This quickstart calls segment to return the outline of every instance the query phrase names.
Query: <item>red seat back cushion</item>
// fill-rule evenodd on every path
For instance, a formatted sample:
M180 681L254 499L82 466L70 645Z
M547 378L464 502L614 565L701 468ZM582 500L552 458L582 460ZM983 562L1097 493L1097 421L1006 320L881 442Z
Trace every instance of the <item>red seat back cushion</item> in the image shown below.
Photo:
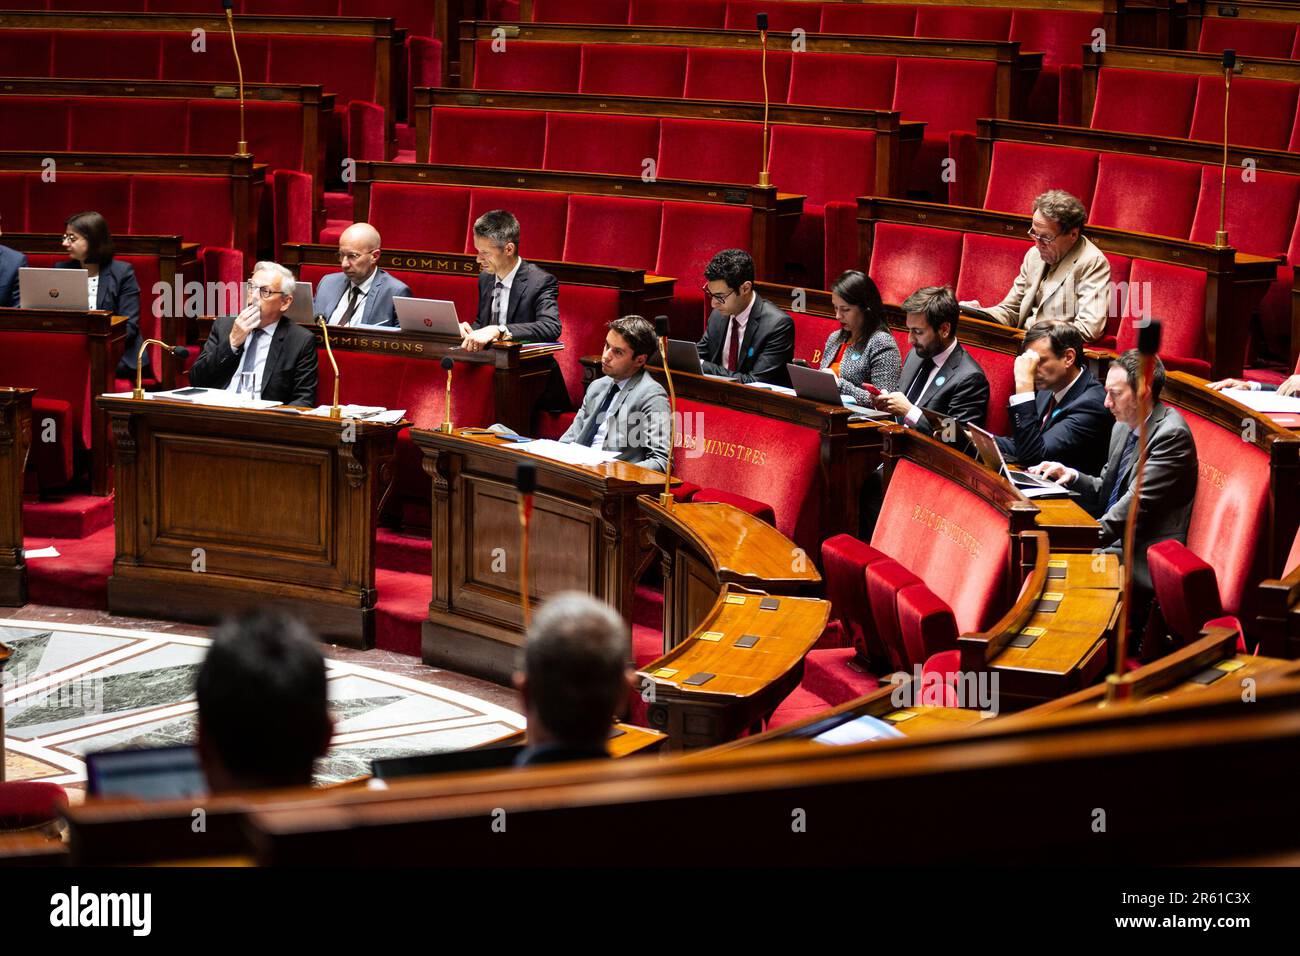
M902 640L899 624L897 604L898 595L903 589L921 584L919 577L891 557L867 565L864 571L865 588L874 629L880 643L889 655L891 664L895 669L910 670L909 654Z
M824 541L821 546L822 568L826 583L826 596L832 606L831 617L840 621L853 646L866 651L869 641L875 644L875 629L866 595L864 571L868 564L887 558L882 552L848 534L839 534Z
M957 298L962 301L975 300L986 306L999 304L1010 289L1019 273L1029 243L1022 239L973 233L962 236L960 267L955 288Z
M87 174L69 173L59 170L55 181L42 182L39 176L27 176L30 198L29 231L63 234L66 219L75 213L91 210L99 211L106 219L110 232L125 233L134 232L145 233L149 231L131 226L131 177L123 174ZM175 234L180 229L155 230L155 234Z
M225 34L209 31L205 37L206 51L195 51L192 36L186 31L162 36L161 46L161 79L192 80L229 83L234 60L229 37ZM271 37L245 34L238 39L238 48L245 83L267 82ZM335 92L332 84L325 83L326 91ZM201 12L208 12L211 8L206 3ZM322 82L319 76L315 82Z
M799 55L792 61L788 103L855 109L888 110L892 108L896 69L895 57L850 54L818 53L814 55Z
M1203 52L1220 53L1226 49L1233 49L1241 56L1289 59L1294 44L1296 29L1293 23L1264 20L1246 20L1207 16L1203 19L1198 49Z
M131 232L138 234L180 234L187 241L198 242L202 246L229 247L235 246L231 180L224 177L213 177L166 175L166 176L134 176L132 195ZM177 197L184 197L185 202L177 202Z
M726 14L726 0L631 0L628 22L635 25L654 25L687 27L720 28L724 26Z
M894 105L904 119L926 121L926 138L946 137L950 132L960 130L975 131L977 118L997 116L996 85L996 63L970 60L899 57L897 68Z
M1285 150L1288 146L1296 110L1298 87L1296 83L1237 78L1233 80L1229 121L1229 143L1236 145ZM1222 142L1225 92L1222 76L1202 76L1199 80L1190 134L1191 139Z
M753 243L753 212L751 207L703 203L664 201L655 274L677 277L679 294L691 295L697 283L703 284L703 271L708 262L718 250L729 248L750 249Z
M67 78L122 79L155 79L159 77L161 38L160 33L128 31L112 31L112 43L106 43L104 33L90 30L61 30L54 33L53 46L53 76Z
M804 194L808 204L823 205L831 201L855 202L858 196L873 195L876 170L875 158L876 138L874 131L777 125L771 128L770 168L772 180L782 191Z
M119 99L112 96L72 100L69 112L69 149L90 152L163 153L186 152L187 102L183 100ZM225 151L230 151L228 140Z
M660 138L658 158L658 173L662 179L682 179L726 183L755 183L762 164L762 127L760 123L712 121L714 120L664 117L660 123ZM718 148L719 137L725 137L726 148Z
M573 92L578 90L581 48L579 44L550 43L540 42L508 43L500 53L493 53L491 40L478 40L474 68L474 85L475 89L527 91Z
M26 332L6 332L0 335L0 378L11 387L33 387L38 389L38 398L68 403L74 417L72 438L81 437L84 447L88 447L90 384L90 353L86 337L74 334ZM64 436L56 436L61 442Z
M987 8L952 6L933 7L921 5L917 10L915 33L916 37L977 40L1006 40L1009 32L1012 10L1005 8Z
M789 34L796 29L801 29L808 34L818 33L822 13L819 4L804 2L786 2L763 0L729 0L726 6L725 29L752 31L758 27L756 17L759 12L767 13L769 20L769 42L777 38L773 34Z
M583 356L600 355L603 349L607 331L607 324L618 317L618 293L615 289L569 284L560 285L559 301L565 348L556 354L574 408L580 407L583 397L583 370L580 360Z
M604 196L572 195L569 199L569 207L563 261L653 270L657 250L663 204L657 201Z
M46 150L57 151L69 149L69 100L49 97L3 96L0 100L0 150ZM0 57L4 48L0 47Z
M1155 596L1168 630L1179 638L1182 645L1192 642L1208 621L1223 615L1215 570L1184 545L1174 540L1166 540L1151 546L1147 552L1147 560Z
M1006 581L1010 546L1008 519L987 502L945 478L905 458L897 462L886 492L871 545L891 556L921 578L942 599L951 606L960 633L983 630L999 617Z
M1190 129L1197 89L1195 76L1144 70L1104 68L1099 71L1096 98L1090 124L1093 129L1185 138Z
M1237 250L1255 255L1278 256L1286 254L1297 219L1297 209L1300 205L1300 176L1257 171L1253 182L1244 182L1241 175L1230 171L1227 178L1226 227L1232 244ZM1220 199L1220 169L1206 165L1202 170L1200 195L1190 235L1193 242L1212 243L1218 228Z
M914 36L917 11L916 6L886 4L825 3L822 9L821 33L873 36Z
M302 107L292 103L253 102L246 103L245 124L247 140L258 163L266 163L271 170L281 169L315 171L316 157L303 157ZM206 100L191 100L189 111L189 152L222 154L231 152L231 144L239 140L239 108L237 103Z
M441 164L538 169L542 168L546 138L546 114L539 111L506 110L435 106L431 112L431 129L429 162Z
M1122 317L1117 336L1116 348L1120 351L1136 347L1140 320L1147 318L1160 320L1163 324L1161 350L1172 356L1199 358L1205 357L1206 273L1202 270L1142 259L1134 259L1121 308Z
M776 527L809 555L817 553L822 505L816 490L821 478L820 452L821 440L817 430L697 401L679 399L677 405L681 420L682 445L675 451L675 474L702 487L724 490L771 505L776 517Z
M390 268L391 273L410 288L414 297L451 301L456 305L458 318L472 322L477 313L478 299L478 273L458 275L409 271Z
M641 176L654 170L659 150L659 120L653 117L554 112L547 115L546 145L543 165L545 169L554 170L600 173L624 176Z
M1098 153L1087 150L1008 142L994 142L989 179L983 208L1024 215L1031 214L1033 199L1049 189L1063 189L1076 197L1087 207L1091 206L1098 167Z
M470 195L464 251L475 252L472 236L473 223L483 214L494 209L506 208L513 213L520 224L520 253L527 258L536 260L559 261L563 259L564 242L569 198L567 194L529 190L472 189Z
M690 99L726 100L761 102L764 98L760 55L757 51L694 47L689 49L687 56L685 87L685 96ZM787 101L792 54L783 52L769 52L767 59L768 94L771 102L783 103Z
M579 91L585 93L625 96L680 97L683 91L686 57L686 48L678 47L590 43L582 46L580 65Z
M52 67L53 33L42 30L2 30L0 34L0 62L4 63L6 72L10 75L42 78L55 76Z
M1063 64L1080 64L1082 60L1082 47L1094 40L1094 31L1102 27L1102 15L1098 12L1033 9L1015 9L1012 14L1008 39L1020 42L1022 51L1040 51L1044 53L1044 67L1058 67Z
M909 669L922 664L933 654L956 649L959 635L951 608L934 594L925 584L921 583L904 588L898 592L896 605L901 642L907 654Z
M1197 164L1141 156L1104 153L1099 158L1095 198L1088 220L1096 225L1185 239L1190 232L1200 190L1201 167Z
M953 283L959 274L962 234L954 231L877 221L874 229L869 270L880 291L883 301L888 304L900 304L919 288Z
M1008 402L1015 390L1014 369L1015 355L1008 353L966 344L965 348L984 371L989 383L990 392L987 419L982 427L995 434L1007 435L1011 433Z
M628 3L606 0L535 0L533 10L533 22L550 23L625 24L627 20Z
M371 186L369 221L381 234L388 248L439 251L459 251L463 248L469 205L469 189L461 187L380 182Z
M1226 429L1186 410L1181 410L1193 433L1198 461L1199 475L1186 546L1216 570L1224 613L1235 615L1243 613L1250 600L1250 593L1264 576L1270 491L1270 467L1267 453L1252 444L1244 442L1238 429Z
M266 79L271 83L321 83L327 91L337 94L341 103L350 101L377 102L382 98L376 85L375 40L360 37L278 36L271 38ZM328 64L328 76L322 77L322 64Z
M817 367L829 335L840 330L840 323L834 319L806 313L797 313L792 315L795 328L795 340L794 357L808 362L812 367Z

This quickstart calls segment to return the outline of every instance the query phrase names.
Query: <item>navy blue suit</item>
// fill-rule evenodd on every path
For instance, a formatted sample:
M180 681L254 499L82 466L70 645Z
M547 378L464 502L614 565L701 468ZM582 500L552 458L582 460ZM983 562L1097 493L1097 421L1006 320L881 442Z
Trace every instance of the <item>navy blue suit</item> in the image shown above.
M368 294L358 305L359 315L353 315L352 324L360 324L397 327L398 323L393 302L394 296L411 297L413 292L407 285L381 269L377 269L374 279ZM339 272L323 277L313 295L313 306L316 313L330 319L342 298L348 293L350 281L344 273Z
M91 304L91 308L110 311L113 315L125 315L128 319L123 356L117 370L126 377L134 376L137 364L137 356L141 340L140 329L140 290L132 265L115 259L100 268L99 281L96 302ZM81 269L85 267L74 259L55 264L57 268ZM144 358L144 367L148 371L150 364L147 352Z
M998 436L996 440L1004 456L1008 461L1030 466L1043 461L1057 461L1085 474L1099 474L1106 462L1110 436L1115 420L1105 406L1105 388L1085 367L1044 426L1043 422L1052 393L1045 390L1036 391L1033 403L1028 401L1009 406L1013 432L1011 437Z
M18 307L20 299L18 277L18 270L28 266L28 261L25 255L6 246L0 245L0 306L7 307Z

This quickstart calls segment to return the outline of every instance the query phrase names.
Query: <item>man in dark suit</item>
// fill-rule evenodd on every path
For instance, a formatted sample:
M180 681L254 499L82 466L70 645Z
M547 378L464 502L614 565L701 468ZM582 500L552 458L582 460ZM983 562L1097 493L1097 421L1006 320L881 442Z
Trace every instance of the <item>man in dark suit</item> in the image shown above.
M570 591L552 595L534 617L523 643L521 655L522 669L513 676L527 720L527 748L516 761L519 766L580 760L609 758L607 744L614 717L625 703L634 678L627 664L632 655L630 632L626 623L612 608L587 594Z
M1024 337L1025 350L1014 362L1015 392L1009 400L1013 434L1009 437L999 436L996 440L1006 460L1028 465L1047 460L1057 461L1088 474L1099 473L1104 467L1107 442L1115 420L1105 406L1106 391L1084 364L1083 339L1076 327L1066 321L1053 321L1032 327Z
M324 277L317 288L313 303L317 313L326 316L331 326L365 325L397 327L398 323L393 302L394 296L409 297L413 294L408 286L378 267L381 254L381 237L371 224L359 222L351 225L340 235L338 253L342 271Z
M477 351L498 340L526 340L536 342L560 341L562 331L558 302L558 283L555 277L519 256L520 226L514 215L504 210L493 210L481 215L473 225L473 239L480 267L478 312L475 324L461 323L462 347L468 351Z
M751 256L741 249L726 249L715 254L705 268L706 283L703 290L712 306L703 337L697 344L702 367L707 374L725 375L740 383L761 382L789 386L787 366L794 358L794 323L790 316L758 295L754 289L755 269Z
M234 391L242 390L248 375L253 397L293 405L312 407L316 405L317 357L315 336L307 329L281 318L292 300L295 281L292 273L282 265L272 262L258 262L249 281L248 306L236 317L221 317L216 320L200 355L190 370L190 383L197 386Z
M1130 621L1138 625L1145 624L1144 608L1149 608L1152 587L1146 557L1148 547L1166 539L1186 540L1198 479L1198 460L1193 436L1181 413L1159 401L1165 378L1164 366L1157 358L1150 388L1152 407L1148 420L1148 450L1132 557L1135 590ZM1140 381L1140 354L1134 349L1121 354L1111 365L1105 383L1106 405L1115 418L1106 465L1096 477L1059 462L1046 461L1029 470L1070 487L1080 493L1080 504L1100 521L1099 546L1106 551L1118 554L1122 551L1124 529L1132 502L1140 418L1140 396L1145 387Z
M904 362L897 392L882 392L874 401L876 408L897 416L901 424L946 441L966 443L960 426L969 422L982 427L986 419L990 388L984 371L957 341L958 304L951 290L945 287L927 287L914 292L903 303L911 348ZM933 421L923 413L924 409L946 424L937 432Z
M669 452L670 408L666 392L645 370L646 361L658 351L655 329L641 316L625 316L610 322L602 357L603 377L592 383L574 420L559 440L617 453L619 459L656 471L665 471Z
M19 307L19 297L18 269L28 267L28 261L25 255L4 245L0 245L0 307Z

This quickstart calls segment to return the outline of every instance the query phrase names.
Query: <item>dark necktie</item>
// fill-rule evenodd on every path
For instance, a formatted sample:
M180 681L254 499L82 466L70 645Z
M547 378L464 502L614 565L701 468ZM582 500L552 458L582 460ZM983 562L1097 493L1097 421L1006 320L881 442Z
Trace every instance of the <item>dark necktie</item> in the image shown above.
M1057 406L1055 394L1051 394L1041 424L1042 429L1046 429L1051 421L1054 412Z
M357 285L351 285L349 292L349 299L347 307L339 322L339 326L348 326L350 323L357 309L361 290Z
M258 348L260 339L263 334L263 330L255 329L246 340L243 360L236 378L236 385L238 385L238 377L246 373L255 373Z
M731 317L729 341L726 359L726 369L730 372L735 372L738 366L741 332L737 317Z
M1115 505L1123 491L1121 484L1122 479L1132 462L1133 456L1136 449L1138 437L1136 433L1130 433L1119 461L1115 474L1115 479L1108 498L1106 509L1107 511Z
M578 439L578 444L590 447L614 399L619 391L618 385L611 385L606 394L599 408L587 423Z
M917 373L906 394L907 400L913 405L917 404L924 390L934 364L932 359L928 358L922 361Z
M506 294L504 283L498 278L495 283L492 296L492 323L500 325L504 325L504 317L503 300Z

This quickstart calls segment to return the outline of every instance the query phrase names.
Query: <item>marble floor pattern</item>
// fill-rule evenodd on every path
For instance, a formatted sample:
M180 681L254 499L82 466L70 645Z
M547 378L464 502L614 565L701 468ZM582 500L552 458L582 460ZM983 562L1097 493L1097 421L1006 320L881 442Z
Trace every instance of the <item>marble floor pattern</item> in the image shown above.
M0 640L15 652L4 672L5 761L6 779L45 780L77 788L85 785L84 754L101 750L193 742L197 709L192 684L209 642L204 636L34 619L0 618ZM523 716L498 703L445 685L466 682L465 678L412 663L399 666L382 659L373 667L327 653L330 707L336 722L332 749L317 766L317 784L337 782L368 773L372 758L459 750L500 737L524 726ZM495 687L489 697L509 699Z

